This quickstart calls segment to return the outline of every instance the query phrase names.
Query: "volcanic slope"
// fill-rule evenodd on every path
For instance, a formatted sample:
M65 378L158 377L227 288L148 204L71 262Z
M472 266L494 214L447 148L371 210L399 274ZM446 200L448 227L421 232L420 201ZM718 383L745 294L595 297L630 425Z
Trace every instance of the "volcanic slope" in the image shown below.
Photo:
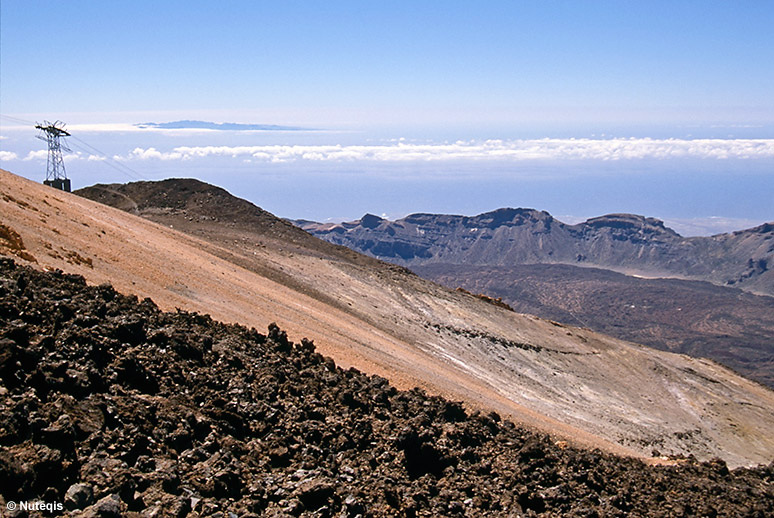
M577 225L568 225L554 218L548 212L529 209L505 208L471 217L439 214L413 214L393 222L368 214L357 221L338 224L323 224L298 220L299 226L324 239L394 263L412 267L431 263L500 266L547 263L597 267L629 274L658 277L671 277L707 281L718 285L738 287L755 293L774 295L774 223L767 223L751 229L708 237L683 237L667 227L658 219L628 214L612 214L590 219Z
M461 288L501 299L517 311L573 325L580 325L615 337L661 349L715 360L752 379L774 388L774 297L756 295L732 288L717 286L706 282L675 279L648 279L628 276L607 270L559 264L544 264L500 266L430 264L411 268L419 275L452 288Z
M0 509L11 509L5 516L42 517L60 513L13 511L14 502L64 503L63 517L277 517L511 517L670 516L765 517L774 514L774 465L730 470L719 460L703 463L684 458L669 466L647 466L639 460L573 448L517 427L493 413L466 412L460 404L417 391L398 391L383 379L336 366L308 341L293 344L275 325L265 335L244 327L219 324L206 316L182 311L161 313L151 301L118 294L108 284L89 288L82 277L58 272L42 273L0 257Z
M720 457L733 466L770 462L774 455L774 393L711 362L662 352L508 311L464 293L455 293L391 265L377 262L326 244L260 211L261 228L218 217L218 222L187 207L145 207L142 199L129 197L137 209L164 222L164 226L71 194L58 191L2 172L1 221L5 229L4 252L43 268L60 268L84 275L92 285L111 281L118 290L151 298L164 309L179 308L207 313L220 320L261 328L276 320L294 338L313 338L319 350L342 365L385 376L401 387L420 386L478 408L485 408L577 442L644 457L656 450L663 454L694 454L698 458ZM225 214L230 196L223 190L194 181L182 182L186 191L175 181L164 184L168 196L195 207L213 202L206 210ZM199 238L169 228L170 224L182 229L199 229ZM120 192L120 185L101 188ZM231 202L247 209L247 201Z
M624 214L601 216L577 225L567 225L553 218L550 214L529 209L502 209L472 217L418 213L393 222L369 214L357 221L338 224L297 223L320 238L407 267L419 275L452 288L458 287L500 298L516 310L573 325L581 325L615 337L674 352L709 358L774 388L774 296L774 277L774 225L766 224L747 230L710 237L683 238L656 219Z

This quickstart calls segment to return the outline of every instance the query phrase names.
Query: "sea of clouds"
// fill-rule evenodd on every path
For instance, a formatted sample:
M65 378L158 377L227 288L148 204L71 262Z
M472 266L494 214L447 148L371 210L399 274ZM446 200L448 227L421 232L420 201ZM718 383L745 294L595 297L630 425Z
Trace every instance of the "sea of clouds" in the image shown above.
M452 143L419 143L400 141L393 143L374 145L346 145L336 144L312 145L202 146L179 146L166 151L154 147L136 148L128 154L113 157L118 160L154 160L173 161L215 157L240 158L263 162L328 161L403 162L457 161L602 160L693 158L698 159L749 159L774 158L774 140L768 139L665 139L635 138L604 139L546 139L516 140L457 141Z
M176 146L165 150L155 146L137 147L128 152L114 155L112 159L125 162L155 160L168 161L186 161L211 158L236 158L247 162L282 163L303 161L316 162L383 162L496 161L500 162L586 160L604 161L650 159L774 159L774 139L670 139L633 138L596 139L584 138L543 138L519 140L476 140L435 143L408 142L400 139L394 142L374 144L301 144ZM22 154L12 151L0 151L0 161L17 161L46 160L46 150L39 149ZM67 155L67 160L104 160L105 156L79 151Z

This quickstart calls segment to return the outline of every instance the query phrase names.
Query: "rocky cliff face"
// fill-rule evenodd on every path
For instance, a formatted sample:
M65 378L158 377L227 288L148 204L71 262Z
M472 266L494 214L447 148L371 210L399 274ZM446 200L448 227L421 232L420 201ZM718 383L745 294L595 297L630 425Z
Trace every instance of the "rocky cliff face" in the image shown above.
M643 275L696 279L766 294L774 294L774 224L765 224L752 229L709 237L684 238L667 227L660 220L627 214L613 214L591 219L576 225L568 225L557 220L547 213L529 209L500 209L473 217L429 214L415 214L396 221L389 221L369 215L358 221L333 225L299 222L300 227L321 238L397 264L412 266L447 263L454 264L500 266L548 263L598 267Z

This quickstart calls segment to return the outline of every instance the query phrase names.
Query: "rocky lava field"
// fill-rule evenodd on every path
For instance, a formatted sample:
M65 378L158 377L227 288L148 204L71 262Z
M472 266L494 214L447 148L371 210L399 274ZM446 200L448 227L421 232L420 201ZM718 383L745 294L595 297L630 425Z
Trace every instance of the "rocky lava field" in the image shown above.
M461 404L414 391L398 391L381 378L337 367L332 360L316 353L312 341L290 342L284 332L272 325L266 335L245 327L214 322L208 315L184 312L162 313L151 300L121 295L108 285L88 287L82 277L56 271L43 273L0 258L0 491L4 516L24 516L26 511L6 512L6 502L43 500L64 503L62 514L72 516L322 516L771 516L774 512L774 465L729 470L722 461L698 462L690 458L653 465L592 450L580 450L501 420L497 414L470 413Z

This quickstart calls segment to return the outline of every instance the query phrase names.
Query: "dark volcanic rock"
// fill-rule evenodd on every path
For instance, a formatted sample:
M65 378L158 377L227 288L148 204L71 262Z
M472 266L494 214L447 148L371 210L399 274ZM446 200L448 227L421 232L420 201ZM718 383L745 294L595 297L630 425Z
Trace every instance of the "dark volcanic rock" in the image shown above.
M700 463L680 458L673 466L647 466L637 460L570 448L490 415L470 414L459 404L428 396L422 390L397 391L381 378L342 368L315 352L311 341L294 344L274 325L266 336L252 329L218 323L201 314L160 312L151 301L116 294L109 286L88 287L81 278L57 272L41 273L1 259L0 268L0 360L0 503L41 500L64 503L63 515L104 517L135 516L517 516L771 516L774 512L774 466L729 471L723 462Z
M93 502L93 490L90 484L83 483L78 483L71 485L65 494L64 501L64 506L68 509L82 509L92 504Z

